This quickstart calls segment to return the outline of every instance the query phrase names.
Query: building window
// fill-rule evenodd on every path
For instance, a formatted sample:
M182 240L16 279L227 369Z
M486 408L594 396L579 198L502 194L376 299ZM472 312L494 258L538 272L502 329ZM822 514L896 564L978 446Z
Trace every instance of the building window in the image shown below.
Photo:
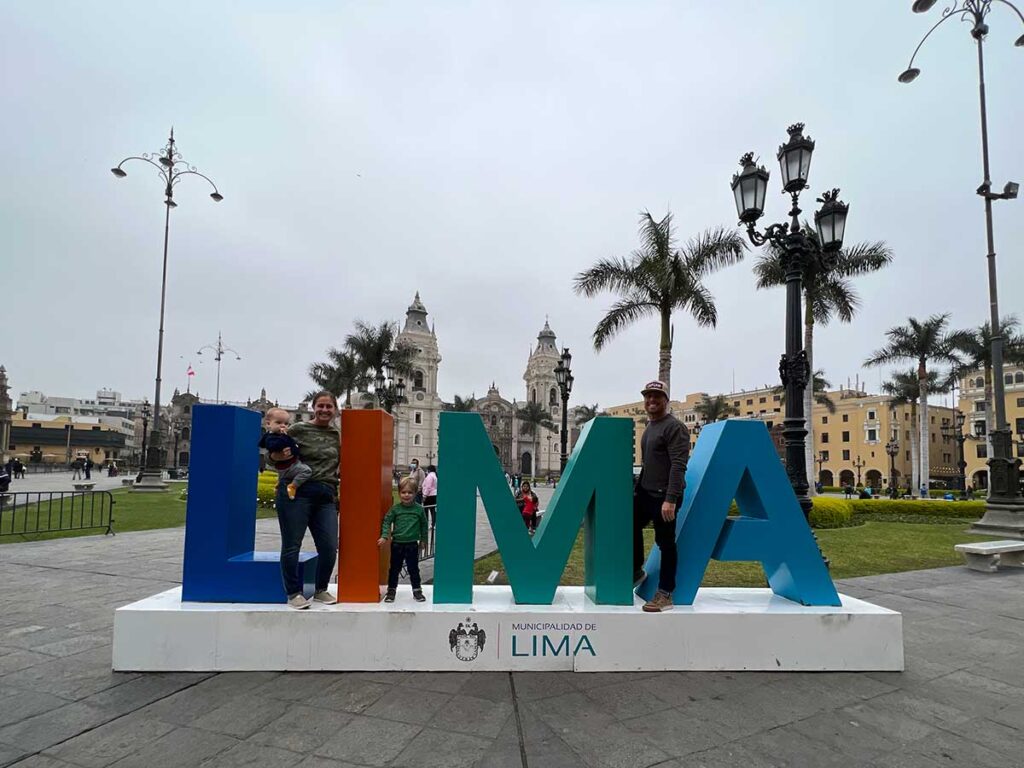
M876 412L872 410L868 411L868 420L873 422L876 418Z
M1011 374L1005 374L1004 377L1004 383L1007 384L1013 384L1013 375Z
M842 434L841 438L842 442L850 442L850 432L848 431L843 431Z
M986 403L983 401L976 401L975 404L975 412L984 412L986 409Z
M987 458L987 445L983 443L976 445L976 452L977 458Z
M849 421L849 415L847 414L843 414L842 419L842 420L844 423Z
M827 433L822 433L821 436L821 441L823 444L829 442L829 434Z
M1014 376L1014 383L1024 383L1024 372L1018 371Z
M535 403L537 402L537 397L536 390L534 387L531 391L531 395L530 400Z
M421 435L419 434L415 434L414 436L414 440L413 442L414 446L420 446L421 444Z
M733 402L733 406L737 408L740 406L740 400L739 402L738 400Z
M765 397L760 397L759 400L759 404L763 404L767 402L767 398Z
M773 398L773 402L781 402L781 395L774 395Z
M556 388L552 387L549 393L549 405L553 406L557 405L557 392Z
M829 451L821 451L821 456L822 462L826 463L830 461L829 455Z
M975 436L985 436L987 433L987 429L985 421L976 421L974 424L974 432Z
M877 442L877 429L867 429L867 438L868 442Z
M749 406L753 404L753 400L751 399L747 399L745 404Z
M821 423L824 424L828 424L828 416L822 416L821 419Z
M423 423L422 422L422 413L417 411L414 415L414 423L418 425Z
M906 461L910 461L911 459L911 455L909 450L908 449L905 453L905 459Z
M413 375L413 389L424 389L424 375L422 371L416 370Z
M844 461L849 461L850 459L850 450L843 450L842 453L842 457Z
M1017 398L1016 403L1017 407L1024 407L1024 397L1020 398Z
M492 414L490 417L490 422L493 427L497 424L497 416Z
M1018 435L1024 434L1024 418L1019 417L1015 419L1015 430Z

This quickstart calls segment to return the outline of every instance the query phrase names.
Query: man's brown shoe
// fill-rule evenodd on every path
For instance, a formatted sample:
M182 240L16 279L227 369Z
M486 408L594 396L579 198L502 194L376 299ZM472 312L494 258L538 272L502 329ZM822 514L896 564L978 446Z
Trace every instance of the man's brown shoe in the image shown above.
M648 612L661 612L671 610L674 606L671 594L659 589L651 600L644 604L643 611Z

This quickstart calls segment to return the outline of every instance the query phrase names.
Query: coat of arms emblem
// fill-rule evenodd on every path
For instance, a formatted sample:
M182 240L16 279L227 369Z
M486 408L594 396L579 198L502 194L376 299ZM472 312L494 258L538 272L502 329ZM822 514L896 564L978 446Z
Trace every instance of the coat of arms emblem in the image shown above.
M470 622L467 618L467 622L460 622L457 627L451 630L449 634L450 649L458 659L466 662L473 661L484 648L486 637L484 630L479 628L476 622Z

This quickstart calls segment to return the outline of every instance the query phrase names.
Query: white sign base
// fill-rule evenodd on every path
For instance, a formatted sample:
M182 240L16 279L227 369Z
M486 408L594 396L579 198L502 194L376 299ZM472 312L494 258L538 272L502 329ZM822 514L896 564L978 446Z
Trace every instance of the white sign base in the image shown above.
M433 605L430 585L423 587L429 602L414 603L408 586L402 585L396 603L320 605L299 612L284 605L182 603L179 587L117 609L114 622L113 669L120 671L532 671L759 670L782 671L903 671L902 615L857 599L841 595L842 607L806 607L775 596L769 589L701 588L694 604L659 614L643 614L639 597L633 607L596 605L586 598L582 587L559 587L552 606L516 605L508 586L475 586L473 605Z

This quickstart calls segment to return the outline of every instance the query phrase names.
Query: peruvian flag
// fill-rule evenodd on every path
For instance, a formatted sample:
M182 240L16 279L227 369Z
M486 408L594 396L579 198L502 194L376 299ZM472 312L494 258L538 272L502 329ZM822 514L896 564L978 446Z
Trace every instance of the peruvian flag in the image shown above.
M195 373L191 365L189 365L187 371L187 375L188 377L192 377L196 374Z

